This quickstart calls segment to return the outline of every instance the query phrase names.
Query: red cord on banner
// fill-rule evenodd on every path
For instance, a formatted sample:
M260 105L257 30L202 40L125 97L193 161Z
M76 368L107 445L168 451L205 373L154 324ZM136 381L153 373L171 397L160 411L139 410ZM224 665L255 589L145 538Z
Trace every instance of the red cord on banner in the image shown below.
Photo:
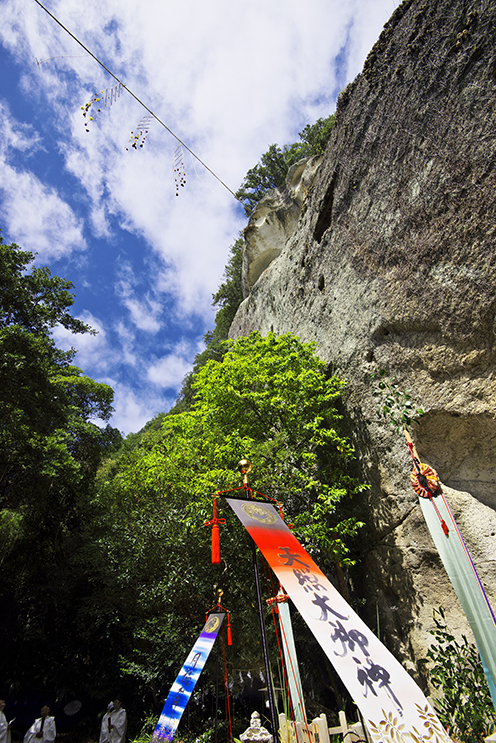
M435 470L429 466L420 462L416 453L413 442L408 434L405 430L405 435L407 439L407 443L415 468L411 474L411 484L416 493L421 497L429 499L438 517L445 536L449 536L449 528L442 516L435 502L433 497L442 493L438 476Z
M226 520L222 518L217 518L217 496L215 495L213 503L213 516L212 520L204 522L204 526L212 526L212 535L211 558L212 564L218 564L221 562L220 549L219 524L225 524Z

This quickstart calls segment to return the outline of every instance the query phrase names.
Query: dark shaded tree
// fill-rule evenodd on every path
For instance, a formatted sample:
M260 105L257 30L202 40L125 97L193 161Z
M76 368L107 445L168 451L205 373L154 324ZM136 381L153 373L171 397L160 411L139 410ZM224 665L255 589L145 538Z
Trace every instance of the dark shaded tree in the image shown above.
M0 677L13 688L37 684L59 691L77 682L79 672L85 675L85 666L74 661L81 656L80 634L76 628L78 611L94 590L91 567L81 562L80 557L88 543L88 529L94 515L91 506L91 487L102 456L120 442L122 436L114 429L96 424L108 420L112 412L113 391L108 385L97 383L72 364L76 350L63 351L57 347L51 332L58 323L74 333L94 332L86 324L71 316L69 310L74 300L71 282L52 275L48 268L32 267L34 254L0 241L0 604L0 628L4 639L0 656Z

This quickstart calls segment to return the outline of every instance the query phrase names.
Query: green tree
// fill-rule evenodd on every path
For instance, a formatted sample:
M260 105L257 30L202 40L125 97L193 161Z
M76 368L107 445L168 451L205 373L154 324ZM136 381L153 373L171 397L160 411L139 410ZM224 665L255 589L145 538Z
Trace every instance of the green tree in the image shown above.
M320 118L312 125L308 125L299 133L300 140L290 145L284 145L282 148L275 144L270 145L268 149L261 157L259 163L248 171L240 187L236 193L236 197L245 203L245 211L248 216L258 201L271 189L284 187L287 174L291 166L300 160L310 156L323 154L333 128L335 119L334 114L324 119Z
M108 420L112 412L113 392L109 386L96 383L71 364L76 350L63 351L56 347L51 332L57 323L75 333L93 332L88 326L68 313L68 309L73 304L72 283L52 275L47 267L27 269L35 255L21 250L14 244L5 246L0 240L0 496L5 504L13 506L43 497L48 483L43 478L64 477L84 477L95 470L97 462L89 468L93 443L99 451L106 439L112 444L117 433L109 428L105 433L91 421L95 419Z
M108 471L101 470L102 481L98 491L102 511L109 517L100 542L107 556L111 578L120 587L108 597L131 632L122 645L122 668L142 682L140 692L159 698L171 683L194 639L205 608L214 603L212 586L218 583L225 592L226 604L233 612L236 647L230 662L240 669L262 666L256 615L249 541L229 509L221 509L227 523L221 530L222 567L210 566L210 530L203 525L212 515L212 493L241 486L237 462L247 456L255 465L250 482L253 488L283 503L285 516L295 524L295 532L329 573L352 560L351 541L361 525L354 512L354 496L363 488L347 471L354 454L350 441L340 432L341 415L336 407L345 383L328 373L326 364L316 357L314 344L303 344L296 337L253 334L226 344L226 351L221 360L209 360L194 377L192 410L164 417L160 430L151 430ZM119 513L118 527L111 526Z
M71 657L76 654L74 625L79 607L92 591L88 566L78 561L88 537L86 530L93 516L90 507L91 486L103 455L120 441L120 434L114 428L97 426L97 421L108 421L112 411L113 391L108 385L97 383L72 364L76 350L62 351L53 341L52 330L58 323L75 333L93 332L88 326L69 314L73 302L72 283L50 274L49 268L31 267L34 255L14 245L6 245L0 241L0 561L2 568L0 625L5 642L0 657L0 676L15 686L27 678L30 685L40 681L50 668L52 687L60 688L76 675Z
M305 344L289 334L277 337L271 332L264 338L257 332L247 337L228 344L228 350L221 362L209 362L199 370L193 385L195 396L193 408L217 453L220 448L220 441L231 441L231 455L257 459L256 481L264 492L284 503L298 530L310 548L331 556L338 563L347 562L346 535L351 536L356 533L357 521L338 505L363 488L347 472L349 461L355 457L350 441L340 433L341 416L335 404L344 390L344 381L327 374L326 364L316 356L314 344ZM222 477L226 482L229 467L225 467ZM232 458L229 475L232 481Z

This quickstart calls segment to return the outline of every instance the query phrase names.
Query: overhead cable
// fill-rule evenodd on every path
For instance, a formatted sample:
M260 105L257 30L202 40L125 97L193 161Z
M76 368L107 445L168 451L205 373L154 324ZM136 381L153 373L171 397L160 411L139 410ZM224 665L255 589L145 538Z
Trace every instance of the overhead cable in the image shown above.
M163 127L209 172L229 191L236 200L245 206L244 202L236 196L232 190L207 164L171 130L146 104L131 90L92 52L55 16L38 0L34 1L70 36L114 79Z

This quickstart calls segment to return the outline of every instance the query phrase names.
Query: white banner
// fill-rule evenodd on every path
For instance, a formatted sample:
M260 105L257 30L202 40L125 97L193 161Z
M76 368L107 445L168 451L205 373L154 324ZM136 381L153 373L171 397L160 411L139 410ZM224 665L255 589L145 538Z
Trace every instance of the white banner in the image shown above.
M450 743L450 739L419 687L401 665L352 609L325 576L284 523L272 505L262 502L238 500L226 498L228 502L245 526L333 665L359 708L375 743Z

